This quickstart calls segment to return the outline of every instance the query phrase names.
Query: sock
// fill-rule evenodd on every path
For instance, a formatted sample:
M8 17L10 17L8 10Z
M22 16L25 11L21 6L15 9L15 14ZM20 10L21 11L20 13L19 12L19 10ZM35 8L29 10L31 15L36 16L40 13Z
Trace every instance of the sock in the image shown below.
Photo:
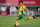
M16 20L16 25L18 22L18 20Z
M33 17L28 17L29 19L33 19Z

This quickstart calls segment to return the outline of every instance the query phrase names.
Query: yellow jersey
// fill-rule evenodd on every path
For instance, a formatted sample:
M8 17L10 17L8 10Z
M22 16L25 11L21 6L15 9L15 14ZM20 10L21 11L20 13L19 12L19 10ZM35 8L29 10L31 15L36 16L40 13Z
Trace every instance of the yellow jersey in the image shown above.
M22 10L24 14L24 10L27 8L25 7L27 6L24 5L20 6L19 13L19 15L23 14L21 12Z

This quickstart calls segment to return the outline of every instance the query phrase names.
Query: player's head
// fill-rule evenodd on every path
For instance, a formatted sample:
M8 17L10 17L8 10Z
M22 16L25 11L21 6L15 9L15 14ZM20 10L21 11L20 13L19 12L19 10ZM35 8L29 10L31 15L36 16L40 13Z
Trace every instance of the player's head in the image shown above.
M23 5L23 1L18 2L21 4L19 5Z

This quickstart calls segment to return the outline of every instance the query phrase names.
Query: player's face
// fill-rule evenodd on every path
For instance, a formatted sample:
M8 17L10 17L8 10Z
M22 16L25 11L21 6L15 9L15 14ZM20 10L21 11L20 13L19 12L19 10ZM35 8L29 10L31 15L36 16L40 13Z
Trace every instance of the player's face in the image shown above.
M20 5L23 5L22 1L21 3L20 1Z

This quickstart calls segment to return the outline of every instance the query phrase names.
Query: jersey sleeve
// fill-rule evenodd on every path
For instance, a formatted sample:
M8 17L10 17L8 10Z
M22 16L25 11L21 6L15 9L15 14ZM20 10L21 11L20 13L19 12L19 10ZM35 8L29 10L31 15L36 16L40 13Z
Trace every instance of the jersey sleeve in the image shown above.
M23 9L26 9L26 6L23 6Z

